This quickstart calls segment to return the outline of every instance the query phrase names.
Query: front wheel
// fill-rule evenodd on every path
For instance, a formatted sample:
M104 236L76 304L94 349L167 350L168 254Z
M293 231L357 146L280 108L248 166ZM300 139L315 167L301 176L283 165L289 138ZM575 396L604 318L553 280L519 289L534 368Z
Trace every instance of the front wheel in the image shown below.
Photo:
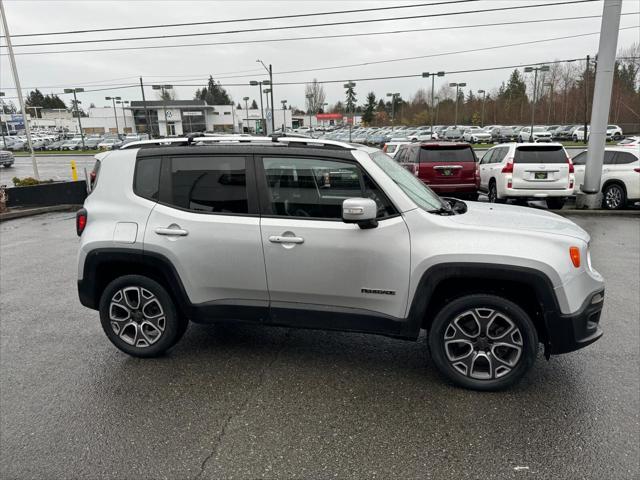
M566 198L559 198L556 197L552 198L547 198L546 201L547 206L549 209L556 210L562 209L566 201Z
M490 203L504 203L506 199L503 199L499 198L495 181L491 181L489 185L488 192L488 199Z
M603 193L602 204L603 208L608 209L614 210L621 209L626 205L626 193L624 189L621 185L617 184L611 184L603 189Z
M498 390L511 386L520 380L532 366L536 358L538 347L538 338L536 330L527 313L514 303L504 298L492 295L478 294L461 297L447 304L435 317L428 335L428 343L433 361L440 373L459 386L470 389L488 391Z
M130 355L140 357L155 357L165 352L177 343L185 332L189 321L178 315L172 299L163 286L148 277L137 275L126 275L113 280L105 289L101 297L99 308L102 327L108 338L117 348Z

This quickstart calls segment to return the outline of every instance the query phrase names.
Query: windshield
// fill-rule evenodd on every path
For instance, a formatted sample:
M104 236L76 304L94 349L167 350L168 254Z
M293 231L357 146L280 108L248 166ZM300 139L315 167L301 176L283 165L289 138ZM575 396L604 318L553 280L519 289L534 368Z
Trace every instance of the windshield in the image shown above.
M443 201L430 189L411 173L385 154L381 152L374 152L369 154L371 158L403 191L417 205L421 208L428 211L439 210L446 207Z
M534 127L533 130L535 132L546 132L546 128L542 127Z

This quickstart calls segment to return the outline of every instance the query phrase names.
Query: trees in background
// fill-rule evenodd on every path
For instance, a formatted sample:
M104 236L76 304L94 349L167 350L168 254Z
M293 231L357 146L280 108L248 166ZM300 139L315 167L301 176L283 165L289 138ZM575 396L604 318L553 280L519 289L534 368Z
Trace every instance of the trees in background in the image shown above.
M29 93L25 99L25 103L26 107L41 107L43 109L66 109L67 107L64 101L55 94L51 94L43 95L37 88ZM38 118L41 118L41 108L36 108L35 110Z
M219 84L221 83L215 81L210 74L207 85L201 89L197 89L194 95L194 100L204 100L209 105L232 105L233 102L230 96L224 88Z
M305 90L306 108L308 113L314 113L318 112L322 109L326 99L326 94L324 88L322 84L318 83L317 79L313 79L312 82L305 85Z

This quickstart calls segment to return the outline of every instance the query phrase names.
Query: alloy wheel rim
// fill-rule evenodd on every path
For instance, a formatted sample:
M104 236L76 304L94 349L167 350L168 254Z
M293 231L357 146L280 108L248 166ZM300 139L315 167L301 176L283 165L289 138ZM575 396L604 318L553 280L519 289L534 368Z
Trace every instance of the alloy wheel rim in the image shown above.
M605 196L605 200L607 207L613 209L618 208L620 204L622 199L622 192L620 188L616 186L614 186L607 189Z
M458 373L466 377L476 380L493 380L501 378L513 371L517 366L522 358L523 344L523 337L521 331L508 316L501 312L494 309L482 307L468 310L454 318L446 327L443 338L445 355L450 366Z
M120 339L129 345L141 348L146 348L156 343L163 335L166 325L166 317L160 302L154 294L148 290L138 286L129 286L118 290L112 297L109 308L109 319L112 330Z

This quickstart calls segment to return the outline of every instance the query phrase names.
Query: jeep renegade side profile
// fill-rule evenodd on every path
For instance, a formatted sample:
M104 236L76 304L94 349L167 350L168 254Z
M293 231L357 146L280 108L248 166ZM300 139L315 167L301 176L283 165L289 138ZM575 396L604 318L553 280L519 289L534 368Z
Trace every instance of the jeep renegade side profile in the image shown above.
M547 356L576 350L601 338L599 320L604 298L603 278L591 266L588 234L572 222L549 212L522 207L441 199L412 174L379 150L337 142L296 138L205 137L131 143L122 149L98 155L93 190L77 215L76 228L81 238L78 265L79 298L84 306L99 310L102 327L112 343L124 352L141 358L159 355L177 343L190 322L214 322L221 319L291 327L367 332L415 341L425 328L431 355L438 370L457 385L478 390L495 390L514 384L533 365L541 342Z

